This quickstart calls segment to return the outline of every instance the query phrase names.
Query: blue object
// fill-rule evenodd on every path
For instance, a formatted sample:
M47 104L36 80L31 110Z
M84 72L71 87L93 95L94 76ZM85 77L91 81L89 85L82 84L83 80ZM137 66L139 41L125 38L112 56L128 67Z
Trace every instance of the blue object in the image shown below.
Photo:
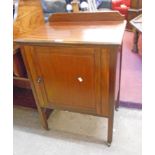
M104 8L112 9L112 0L96 0L97 9Z
M45 13L50 13L61 12L65 12L66 10L66 1L64 0L59 0L51 1L53 0L50 1L46 0L48 1L45 0L41 0L41 2L44 14Z

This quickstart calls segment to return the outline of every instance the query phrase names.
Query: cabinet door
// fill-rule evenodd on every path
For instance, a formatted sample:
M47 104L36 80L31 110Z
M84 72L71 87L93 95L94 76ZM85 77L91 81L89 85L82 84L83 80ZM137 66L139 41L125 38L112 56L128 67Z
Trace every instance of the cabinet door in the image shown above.
M32 57L34 66L36 69L38 81L41 86L45 107L50 107L64 109L70 109L79 111L88 111L96 113L97 107L100 103L99 94L99 68L98 61L99 57L96 53L94 49L90 48L76 48L70 47L72 48L60 47L40 47L34 46L31 52Z

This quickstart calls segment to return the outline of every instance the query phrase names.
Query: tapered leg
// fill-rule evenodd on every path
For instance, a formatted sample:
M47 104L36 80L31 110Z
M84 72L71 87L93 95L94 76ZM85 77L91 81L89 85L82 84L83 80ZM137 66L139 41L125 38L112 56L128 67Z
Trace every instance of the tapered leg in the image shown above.
M40 107L36 107L38 108L39 117L41 124L44 129L48 130L48 124L46 114L44 109Z
M110 146L112 141L113 135L113 117L109 117L108 120L108 132L107 145Z
M50 116L50 115L53 111L53 109L45 108L44 109L44 110L46 117L47 121L48 119Z
M136 53L138 53L138 44L139 32L136 30L134 30L134 35L133 46L132 51Z

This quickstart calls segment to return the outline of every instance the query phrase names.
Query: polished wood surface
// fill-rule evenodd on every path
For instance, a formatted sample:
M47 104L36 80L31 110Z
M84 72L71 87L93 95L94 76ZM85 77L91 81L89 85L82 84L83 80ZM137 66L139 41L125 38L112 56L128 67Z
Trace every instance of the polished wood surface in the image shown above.
M44 109L48 108L66 110L95 115L108 118L108 134L107 141L109 145L112 141L113 129L113 121L116 96L119 98L120 83L121 55L120 49L122 45L122 41L126 23L123 17L116 12L109 12L109 17L107 12L97 13L81 13L59 14L55 14L49 18L49 23L41 26L34 31L26 34L14 40L14 42L22 46L22 53L31 83L35 97L43 128L48 129L48 124L45 116ZM118 71L118 76L116 79L116 74ZM104 18L106 14L108 17ZM69 17L76 17L70 19Z
M122 16L117 12L110 12L108 16L108 12L98 12L96 13L84 13L56 14L52 15L49 19L50 22L42 26L41 26L36 30L31 33L17 39L15 41L19 43L21 42L23 45L23 41L24 39L24 43L39 43L60 44L64 43L64 44L68 43L73 44L94 44L98 45L109 44L113 44L120 45L122 41L123 31L127 21L123 21L124 17ZM84 14L85 18L83 20L83 16ZM116 18L119 17L118 19Z
M15 20L14 19L13 28L13 37L15 38L19 37L24 34L30 32L39 26L43 24L44 24L44 18L42 8L40 2L40 0L17 0L19 1L18 8L18 14Z
M92 13L88 12L84 12L74 13L67 14L69 13L57 13L53 15L55 16L51 15L49 18L49 22L88 22L103 21L101 22L106 21L120 21L124 20L124 16L119 13L119 11L108 11L106 12L93 12L95 13L91 12ZM82 17L85 16L85 18Z
M83 108L95 109L95 87L96 85L94 81L95 79L95 67L94 69L95 61L95 54L93 50L94 49L84 48L75 48L77 49L69 48L51 48L41 47L39 48L35 48L33 54L36 66L35 66L38 70L38 74L44 77L44 88L45 94L47 98L46 106L51 103L54 106L58 105L71 106L77 108L85 109ZM67 72L69 74L64 74ZM79 99L81 100L79 103ZM40 68L38 67L37 66L40 66Z

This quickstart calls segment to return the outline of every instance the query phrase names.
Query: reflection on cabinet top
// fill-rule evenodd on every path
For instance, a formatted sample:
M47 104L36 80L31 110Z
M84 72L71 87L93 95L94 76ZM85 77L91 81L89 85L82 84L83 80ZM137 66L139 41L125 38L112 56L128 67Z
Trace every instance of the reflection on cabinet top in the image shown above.
M14 40L14 42L22 44L42 44L40 43L47 44L51 43L54 44L85 44L110 45L112 44L117 45L121 45L122 40L126 23L123 16L121 15L117 12L93 12L89 13L60 13L54 14L49 18L49 22L39 27L32 32L28 34L25 34L21 37Z

